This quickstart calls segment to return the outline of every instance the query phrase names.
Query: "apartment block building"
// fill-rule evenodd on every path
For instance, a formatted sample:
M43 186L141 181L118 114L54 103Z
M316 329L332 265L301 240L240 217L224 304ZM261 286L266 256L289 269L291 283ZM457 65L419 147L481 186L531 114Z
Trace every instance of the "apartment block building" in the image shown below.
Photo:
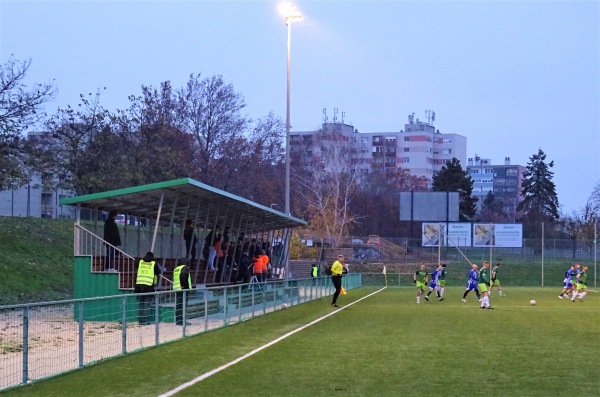
M466 137L458 134L442 134L435 128L431 119L426 122L414 118L413 114L408 116L408 121L400 131L390 132L359 132L352 125L336 122L332 123L324 122L318 131L290 132L290 144L292 160L299 160L304 164L322 162L325 156L331 155L332 150L345 153L346 171L362 174L388 172L400 168L408 170L411 175L424 176L430 179L439 172L445 163L455 157L464 165L466 160Z
M53 189L43 188L43 182L41 176L37 174L32 174L28 183L16 189L0 190L0 216L32 217L53 218L73 218L75 214L75 209L71 206L63 206L59 205L60 199L73 196L72 192L61 189ZM33 132L28 134L28 141L47 144L48 138L48 133Z
M502 201L505 205L505 212L510 215L515 213L517 205L523 198L521 194L521 186L526 170L525 166L511 164L511 157L505 157L504 164L492 165L492 160L475 155L475 157L468 158L466 170L473 180L473 196L479 197L478 208L480 208L484 199L488 192L492 192L497 200Z

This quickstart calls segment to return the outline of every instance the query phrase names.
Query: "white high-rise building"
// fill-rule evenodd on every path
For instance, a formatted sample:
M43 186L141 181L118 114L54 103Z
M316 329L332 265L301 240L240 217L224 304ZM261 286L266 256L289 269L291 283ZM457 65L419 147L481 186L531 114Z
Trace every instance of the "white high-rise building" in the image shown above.
M430 179L439 172L444 164L453 158L457 158L464 167L466 160L466 137L458 134L443 134L436 130L431 120L426 123L415 118L410 114L408 122L401 131L389 132L376 132L360 133L351 125L340 123L323 123L321 129L315 131L291 132L290 137L292 158L300 159L304 164L321 162L326 155L331 145L345 149L348 154L348 171L362 174L387 172L400 168L408 170L411 175L418 176L424 176Z
M505 213L514 220L516 216L516 208L523 199L521 192L521 186L527 169L524 166L511 164L511 157L505 157L504 164L493 165L491 159L485 158L475 155L474 157L468 158L466 170L473 180L473 190L472 195L478 197L478 210L480 209L487 194L491 191L495 198L503 203Z

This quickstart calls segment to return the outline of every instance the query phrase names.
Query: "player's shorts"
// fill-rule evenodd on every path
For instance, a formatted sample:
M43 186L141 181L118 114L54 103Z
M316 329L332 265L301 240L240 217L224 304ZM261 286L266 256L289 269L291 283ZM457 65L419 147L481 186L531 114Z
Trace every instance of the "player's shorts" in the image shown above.
M416 286L419 290L420 289L424 290L426 287L426 283L422 282L416 281Z
M490 284L493 286L500 286L500 282L499 279L495 279L497 280L492 280Z
M484 283L480 283L478 284L478 288L481 294L482 293L489 291L488 290L488 288L486 284Z
M446 280L439 280L438 283L439 287L445 287L446 283Z
M563 288L572 288L573 286L570 281L570 279L564 279L563 286Z
M587 285L586 284L578 283L577 284L577 291L582 291L586 289L587 287Z
M474 283L470 283L468 284L466 289L469 290L476 290L478 289L478 285Z
M429 285L429 289L431 290L435 290L438 289L438 284L437 284L433 282L432 281Z

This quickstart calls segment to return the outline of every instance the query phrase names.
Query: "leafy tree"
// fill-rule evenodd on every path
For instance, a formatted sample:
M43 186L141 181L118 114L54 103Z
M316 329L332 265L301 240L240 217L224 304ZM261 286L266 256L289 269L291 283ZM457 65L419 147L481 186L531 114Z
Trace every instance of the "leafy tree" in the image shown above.
M500 223L509 221L504 209L505 203L501 200L499 200L490 190L483 200L481 209L478 215L478 220L484 222L496 222Z
M477 197L472 196L473 186L473 180L462 167L458 159L452 157L452 160L448 161L442 168L437 175L432 178L432 190L442 192L459 192L459 221L469 221L476 215L476 209Z
M372 173L360 179L357 192L351 207L352 212L358 216L350 231L353 235L366 236L372 234L391 237L401 235L403 224L399 219L400 208L399 191L428 191L430 182L427 178L410 175L409 171L404 169L396 169L392 172L380 173Z
M70 106L61 109L45 123L45 132L40 140L36 142L33 151L36 158L36 169L41 173L43 184L48 188L60 188L73 191L77 194L85 194L99 191L118 182L118 175L113 171L119 167L114 162L113 152L118 152L119 146L114 140L110 132L110 113L100 105L100 91L95 94L80 95L81 102L75 109Z
M523 219L532 222L553 221L559 219L558 207L559 205L554 182L552 181L554 173L550 170L554 165L553 161L546 163L546 155L540 148L537 154L533 155L527 165L527 170L524 175L524 179L522 183L522 196L525 198L519 204L517 208L523 215Z
M282 120L271 112L263 118L257 120L247 140L241 142L233 148L237 153L237 157L233 156L235 163L229 168L235 171L229 174L226 189L244 197L252 197L253 201L269 206L276 203L275 209L284 212L285 154L284 138L285 134L285 126Z
M35 84L32 88L28 88L23 82L32 60L19 61L11 57L6 63L0 66L0 188L15 188L26 182L28 174L25 168L26 159L24 158L25 152L23 135L24 131L38 123L43 115L41 111L44 104L55 98L56 90L52 84Z
M142 94L138 96L129 96L130 105L127 110L119 112L113 119L114 128L122 143L118 153L113 154L117 164L121 164L120 169L114 169L115 173L120 175L127 185L136 185L157 182L185 177L198 177L194 163L193 138L182 130L182 125L179 121L177 101L170 82L166 81L160 84L159 89L148 86L142 86Z
M235 164L239 154L235 149L239 144L240 137L245 133L248 127L248 120L240 114L245 105L243 97L234 91L232 84L226 84L220 75L214 76L201 80L199 75L191 74L186 86L177 92L178 112L184 132L191 134L195 140L195 150L193 158L197 168L200 181L222 189L226 183L226 177L236 170Z

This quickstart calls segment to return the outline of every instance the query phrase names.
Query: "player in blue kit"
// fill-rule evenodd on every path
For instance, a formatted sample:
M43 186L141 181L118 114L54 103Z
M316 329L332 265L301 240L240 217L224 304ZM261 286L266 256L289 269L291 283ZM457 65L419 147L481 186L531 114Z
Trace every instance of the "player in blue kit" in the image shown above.
M559 296L558 295L559 299L563 299L563 295L568 297L569 293L573 290L574 286L573 280L574 280L576 281L576 277L577 273L575 264L573 264L567 271L565 274L565 278L563 282L563 289Z
M469 277L468 284L466 290L463 295L462 302L466 302L466 297L470 291L474 290L477 296L478 300L481 300L480 294L478 288L478 267L476 264L472 264L472 268L469 273Z
M440 294L439 282L439 278L441 275L442 270L442 266L438 265L437 269L432 272L431 276L431 281L429 285L429 291L425 297L425 300L429 301L429 297L431 293L435 290L439 301L441 301L444 299Z

